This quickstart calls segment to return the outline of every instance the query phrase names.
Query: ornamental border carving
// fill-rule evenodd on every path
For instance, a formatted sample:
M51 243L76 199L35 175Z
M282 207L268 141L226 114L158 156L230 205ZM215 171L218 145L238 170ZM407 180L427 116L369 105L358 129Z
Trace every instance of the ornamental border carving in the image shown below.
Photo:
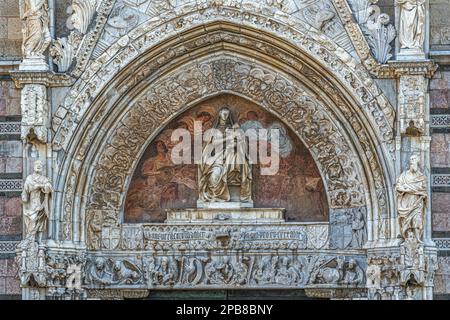
M377 217L373 217L369 220L385 219L389 211L389 201L385 195L384 179L386 179L384 172L377 162L377 151L371 144L371 134L365 131L365 125L361 124L360 114L355 115L354 110L350 110L347 106L346 98L340 97L340 92L328 81L323 79L312 69L303 64L293 60L290 56L282 55L280 50L276 50L267 43L263 43L247 42L241 39L242 45L257 47L264 47L264 53L273 55L279 60L283 62L289 63L289 68L298 69L306 76L311 79L312 83L326 92L339 107L346 118L351 124L351 130L355 131L358 138L362 153L368 158L367 164L365 165L366 171L362 176L373 173L375 177L377 199L374 198L370 200L379 204L378 211L385 218ZM76 159L71 169L70 179L65 187L68 192L66 195L64 207L64 223L69 224L73 209L73 204L72 200L77 188L76 176L78 176L80 171L80 163L85 159L88 146L92 145L94 133L96 126L92 123L96 122L108 112L106 108L112 108L111 104L106 105L104 102L102 108L98 110L98 116L94 116L85 132L87 136L82 139L83 143L80 147L78 151L74 151ZM159 56L151 62L148 61L142 68L134 68L135 77L131 79L120 79L120 83L125 84L123 87L119 87L115 94L120 95L120 92L128 92L130 97L132 91L139 90L132 87L136 84L141 83L146 79L151 82L152 72L158 69L168 60L174 59L177 55L185 55L190 51L182 50L177 51L176 47L172 46L172 50L164 52L164 56ZM231 43L232 34L214 35L212 34L205 36L203 42L196 38L196 46L209 45L214 44L214 39L223 41L224 39ZM108 207L108 211L111 215L113 223L117 223L118 214L120 207L114 206L114 208ZM377 110L377 100L372 100L366 105L370 108L374 108L371 113L382 112ZM356 76L350 75L346 78L357 88ZM68 231L64 237L66 240L70 238L71 225L67 225L63 228ZM184 43L180 48L185 48L193 45L190 43ZM124 61L116 60L115 63L120 65ZM368 93L367 89L361 87L361 90L365 90L366 97ZM73 118L68 122L81 120ZM103 69L103 71L108 73L108 67ZM64 125L62 129L67 130L68 126ZM87 217L88 221L93 217ZM73 115L73 110L69 115ZM66 120L71 118L66 116ZM167 114L171 115L171 111ZM110 219L106 216L106 220ZM370 166L371 169L366 169Z
M222 93L233 93L247 98L283 119L291 126L313 155L325 182L331 208L359 207L367 203L364 190L367 183L361 171L361 165L356 161L358 157L346 138L333 123L321 103L297 84L295 80L262 66L256 66L242 57L236 61L231 57L220 57L202 60L177 69L169 75L153 83L134 101L130 102L129 110L112 131L108 142L100 151L93 176L87 208L91 210L107 210L112 213L106 220L103 216L103 225L116 225L119 221L119 213L122 209L127 187L127 178L131 176L145 146L152 136L165 124L187 107L202 99Z
M228 25L231 30L235 28L234 22L240 24L239 28L248 30L252 33L256 33L255 27L269 34L276 34L277 37L294 45L296 50L301 49L299 53L311 57L315 57L322 66L340 80L358 101L362 106L371 101L376 100L377 108L381 111L380 116L372 116L371 111L367 112L367 118L373 122L373 126L376 131L378 127L387 128L393 132L394 110L372 79L367 70L345 51L321 34L316 34L312 31L302 32L289 25L256 14L244 13L228 8L224 8L220 11L213 10L207 14L201 15L197 12L187 14L181 19L172 19L162 24L145 23L125 36L98 58L87 65L86 70L74 85L63 105L58 108L56 115L62 118L54 123L54 131L58 130L67 111L73 110L80 119L101 89L131 61L143 53L171 38L177 38L185 32L194 30L198 25L212 25L216 22L222 21L222 25ZM73 128L62 123L62 131L72 132ZM57 143L61 148L65 148L64 141L61 145ZM390 137L386 140L392 140L392 132ZM223 19L229 21L224 24ZM383 122L381 127L379 121Z
M185 6L180 6L164 12L165 17L156 16L151 20L158 21L176 19L194 13L206 11L205 16L209 16L207 11L223 9L236 11L235 15L253 15L257 14L260 18L253 20L257 23L264 25L265 20L271 20L275 22L284 24L311 31L309 26L291 16L290 13L285 11L282 4L258 3L253 3L250 1L243 5L240 1L229 0L231 1L223 1L219 7L215 1L204 1L200 3L191 3ZM333 4L347 34L354 47L359 58L371 73L375 75L378 69L382 64L378 63L372 56L368 41L365 37L359 25L352 21L353 12L346 0L331 0L330 2ZM88 68L89 60L97 42L101 35L109 15L114 7L115 1L111 0L102 0L97 6L97 12L95 20L92 24L93 28L84 33L84 39L78 51L79 53L76 65L72 72L73 76L80 77Z

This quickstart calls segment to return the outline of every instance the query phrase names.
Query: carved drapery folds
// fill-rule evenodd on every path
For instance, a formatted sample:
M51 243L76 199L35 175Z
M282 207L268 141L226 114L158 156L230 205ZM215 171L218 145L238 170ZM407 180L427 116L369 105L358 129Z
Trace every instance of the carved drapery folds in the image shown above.
M28 68L47 70L44 54L48 47L51 41L51 38L49 28L49 17L47 0L21 0L21 15L22 23L23 43L22 47L23 51L24 62L28 63ZM32 62L31 60L36 60Z
M24 241L31 242L35 241L42 242L43 233L47 231L47 225L50 214L50 205L51 201L50 198L53 191L53 188L48 178L42 175L43 167L42 163L39 160L34 163L34 171L25 181L22 194L23 210L26 237Z
M399 246L388 249L385 256L369 253L367 270L366 270L368 294L369 299L386 300L405 300L432 299L432 291L434 275L437 267L437 257L435 249L425 243L424 238L425 219L427 195L426 176L419 171L419 158L416 154L410 157L409 169L403 172L396 181L396 192L399 232Z
M414 53L423 53L423 48L425 36L425 0L396 0L395 3L399 10L399 32L400 54L405 53L410 49Z
M434 276L437 266L437 260L436 251L414 242L404 242L399 248L387 249L383 255L377 254L369 254L368 259L368 265L366 271L366 286L368 290L368 298L372 300L415 300L432 299L432 292Z
M417 155L413 155L410 159L409 169L401 174L397 181L396 187L397 199L398 220L400 229L400 236L405 241L412 236L418 242L422 242L425 223L426 202L428 197L427 192L427 177L419 171L419 159Z

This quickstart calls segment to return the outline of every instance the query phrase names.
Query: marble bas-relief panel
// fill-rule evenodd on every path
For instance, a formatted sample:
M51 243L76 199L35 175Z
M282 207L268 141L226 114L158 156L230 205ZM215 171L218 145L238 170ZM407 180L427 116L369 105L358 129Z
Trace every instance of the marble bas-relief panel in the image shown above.
M171 160L171 152L176 144L171 141L172 131L178 128L184 128L190 131L193 138L194 126L194 121L202 121L204 130L211 128L220 109L226 106L230 109L234 120L245 130L249 128L275 128L280 130L280 164L278 173L272 176L262 175L259 165L253 165L253 199L255 208L286 208L286 221L299 221L303 222L322 221L328 221L328 206L325 192L321 177L313 159L307 149L291 130L278 119L251 102L235 96L223 95L206 101L187 111L173 121L153 140L144 153L137 167L131 182L127 196L125 208L125 223L140 223L163 222L166 218L166 209L175 209L196 208L198 197L197 168L196 164L176 165Z

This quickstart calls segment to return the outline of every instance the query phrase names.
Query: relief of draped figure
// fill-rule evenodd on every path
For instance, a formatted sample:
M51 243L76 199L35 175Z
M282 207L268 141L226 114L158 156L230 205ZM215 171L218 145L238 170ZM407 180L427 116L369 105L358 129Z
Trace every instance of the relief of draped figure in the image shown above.
M423 49L425 26L425 0L396 0L396 3L400 10L400 21L399 38L400 44L402 49Z
M23 0L23 12L22 16L23 26L23 53L25 58L34 57L38 57L42 58L45 51L48 47L51 41L49 26L48 5L46 0Z
M404 239L408 239L408 231L412 231L414 234L417 241L421 241L423 235L425 214L427 197L427 193L426 176L419 171L419 158L414 154L410 159L410 165L409 169L401 174L397 181L396 189L397 199L398 220L400 227L400 236Z
M232 201L232 193L229 187L240 187L239 201L244 202L252 202L252 192L251 188L252 176L251 168L247 154L247 146L246 139L238 124L235 124L231 116L231 112L227 107L220 110L218 118L215 123L214 129L220 131L221 135L213 135L208 139L206 144L203 149L201 163L199 167L199 199L203 202L228 202Z

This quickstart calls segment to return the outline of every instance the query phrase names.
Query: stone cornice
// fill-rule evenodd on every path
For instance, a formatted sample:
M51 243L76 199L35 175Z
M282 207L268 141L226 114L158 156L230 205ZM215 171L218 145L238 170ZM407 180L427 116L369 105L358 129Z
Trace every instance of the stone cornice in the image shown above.
M434 74L438 67L436 63L431 60L415 61L398 61L394 60L392 61L388 61L388 63L379 67L377 74L378 78L397 78L403 75L421 75L430 79Z
M24 85L29 84L40 84L44 85L48 87L68 87L74 85L75 79L67 74L63 74L47 71L10 71L11 78L12 78L17 88L21 89Z

